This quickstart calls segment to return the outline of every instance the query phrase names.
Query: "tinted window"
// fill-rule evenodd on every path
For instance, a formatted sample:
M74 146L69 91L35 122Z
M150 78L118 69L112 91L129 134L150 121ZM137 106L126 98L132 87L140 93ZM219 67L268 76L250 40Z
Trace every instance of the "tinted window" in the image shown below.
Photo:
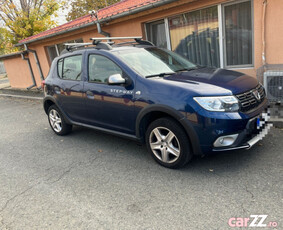
M61 79L62 77L62 71L63 63L63 59L60 59L58 62L58 74Z
M122 70L113 62L109 59L103 56L99 55L90 55L89 58L89 81L92 82L102 83L106 83L109 76L116 74L121 74L122 76Z
M82 61L82 56L80 55L76 55L78 56L73 56L62 59L58 61L58 74L60 78L67 80L81 80L81 76L82 68L81 69Z

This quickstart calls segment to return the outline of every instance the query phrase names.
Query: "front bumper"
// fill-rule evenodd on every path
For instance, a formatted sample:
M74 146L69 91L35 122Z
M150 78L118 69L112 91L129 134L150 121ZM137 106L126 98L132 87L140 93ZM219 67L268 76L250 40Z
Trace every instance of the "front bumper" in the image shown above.
M270 129L273 125L269 123L255 136L245 143L239 146L229 147L219 148L215 148L211 151L217 152L221 151L225 151L241 149L248 149L255 145L258 141L262 140L268 133Z
M244 149L249 149L266 136L270 130L273 125L267 121L270 119L269 112L266 113L262 113L259 117L257 117L250 119L245 130L240 133L237 139L233 145L225 147L215 148L212 149L213 152L227 151L231 150Z

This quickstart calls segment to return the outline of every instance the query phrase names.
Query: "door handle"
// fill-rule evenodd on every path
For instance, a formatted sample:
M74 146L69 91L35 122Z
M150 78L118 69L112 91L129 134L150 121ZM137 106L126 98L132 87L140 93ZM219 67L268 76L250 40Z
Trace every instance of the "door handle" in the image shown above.
M61 94L60 88L57 86L56 87L55 85L54 90L56 94Z
M90 99L94 99L94 93L90 91L86 91L86 96Z

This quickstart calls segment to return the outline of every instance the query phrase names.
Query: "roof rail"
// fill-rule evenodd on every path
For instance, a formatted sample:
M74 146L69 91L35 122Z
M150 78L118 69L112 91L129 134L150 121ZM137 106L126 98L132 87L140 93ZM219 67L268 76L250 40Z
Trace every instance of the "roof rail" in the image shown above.
M151 42L146 40L136 39L134 40L141 45L148 45L153 46L155 45Z
M117 45L121 45L138 43L140 45L146 45L155 46L151 42L146 40L142 40L142 37L138 36L134 37L105 37L91 38L92 42L88 43L65 43L66 49L69 52L75 49L77 49L88 46L93 45L98 49L111 50L112 50L112 46L110 46L114 44ZM131 42L127 42L115 44L115 43L110 40L123 40L125 39L132 39L135 41ZM109 40L106 42L102 42L102 40Z
M98 37L90 38L90 40L98 40L96 41L101 40L99 41L104 40L117 40L132 39L142 39L142 37L140 36L136 36L132 37Z
M98 37L92 38L89 40L93 40L94 43L104 40L108 40L107 44L111 40L128 40L133 39L137 43L141 45L146 45L155 46L151 42L146 40L142 40L142 37L140 36L136 36L132 37ZM117 45L130 44L135 42L123 42L125 43L119 43L115 45ZM112 42L109 43L113 44Z
M75 49L81 48L87 46L91 45L95 45L95 48L100 49L110 50L113 48L110 46L111 42L110 44L103 42L98 41L94 41L91 43L65 43L64 45L66 46L66 50L70 52L71 51Z
M64 45L66 46L66 50L69 51L71 51L73 49L82 47L90 45L92 45L92 43L65 43Z

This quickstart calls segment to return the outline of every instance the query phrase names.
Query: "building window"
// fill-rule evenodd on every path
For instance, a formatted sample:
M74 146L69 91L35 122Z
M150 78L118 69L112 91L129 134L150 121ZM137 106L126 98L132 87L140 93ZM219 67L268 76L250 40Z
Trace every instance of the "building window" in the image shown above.
M250 0L220 5L215 6L182 14L167 18L163 20L146 24L147 39L159 47L166 48L170 47L174 51L189 59L190 61L199 65L211 67L237 67L239 68L253 66L253 42L252 11L252 5Z
M213 7L188 13L169 18L169 29L170 33L171 43L172 50L186 57L191 61L199 65L205 66L216 67L220 67L219 50L219 36L218 15L217 6Z
M58 56L58 53L56 49L56 48L55 44L54 46L51 46L47 47L49 58L51 62Z
M147 32L148 40L152 41L157 47L163 48L167 48L167 43L165 26L165 22L164 20L160 20L155 22L146 24L146 28Z
M47 47L47 49L49 57L50 62L52 62L56 57L60 55L63 50L65 49L65 45L63 44L68 43L83 43L83 39L82 38L75 40L67 41L63 43L57 44Z
M82 66L82 55L75 55L77 56L73 56L62 59L59 60L57 64L58 70L58 74L61 79L68 80L77 80L77 81L81 80Z
M252 53L253 49L252 40L252 29L251 6L251 2L249 1L247 2L241 2L241 3L224 6L223 13L224 11L224 21L225 41L224 45L226 58L226 66L247 65L252 65Z

